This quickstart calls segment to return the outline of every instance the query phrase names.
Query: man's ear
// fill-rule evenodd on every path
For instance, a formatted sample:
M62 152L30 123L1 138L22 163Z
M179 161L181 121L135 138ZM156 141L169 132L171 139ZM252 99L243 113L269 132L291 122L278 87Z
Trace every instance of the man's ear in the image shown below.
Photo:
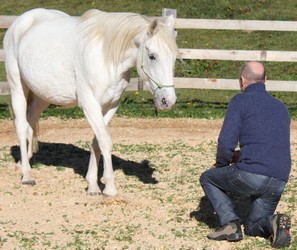
M244 77L242 76L240 76L240 87L242 91L247 87L248 83Z
M243 85L244 77L242 76L240 76L239 80L240 82L241 87Z

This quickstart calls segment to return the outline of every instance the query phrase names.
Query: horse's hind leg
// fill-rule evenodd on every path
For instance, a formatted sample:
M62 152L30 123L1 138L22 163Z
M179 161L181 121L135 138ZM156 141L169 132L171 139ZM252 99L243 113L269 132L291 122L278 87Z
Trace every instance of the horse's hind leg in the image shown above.
M7 77L10 84L11 94L11 100L12 108L14 116L14 122L18 139L20 144L20 153L21 151L20 163L22 175L22 183L25 184L35 185L36 183L33 177L32 178L31 167L29 161L33 154L34 149L33 140L35 134L37 124L40 114L49 104L45 102L32 93L26 86L25 84L22 84L20 78L16 72L11 78L8 73Z
M27 97L27 119L33 131L33 135L28 135L28 157L30 161L30 159L34 153L38 151L37 131L38 129L38 121L40 117L41 112L45 110L48 107L49 103L43 100L37 96L32 93L34 92L29 92L28 96Z
M23 87L19 80L13 80L8 76L8 80L10 83L11 97L11 101L14 117L14 121L16 132L20 145L21 160L20 158L21 165L22 179L22 183L25 184L36 185L35 181L32 176L30 162L29 164L28 149L28 142L29 142L28 138L33 137L33 130L28 122L26 113L27 109L27 101L26 97L29 90L24 86Z
M27 98L27 106L28 104L27 113L27 119L33 131L33 134L28 135L28 155L29 161L34 153L38 151L37 131L38 129L38 121L40 117L41 112L47 108L49 104L49 103L43 100L37 96L30 92L28 97Z

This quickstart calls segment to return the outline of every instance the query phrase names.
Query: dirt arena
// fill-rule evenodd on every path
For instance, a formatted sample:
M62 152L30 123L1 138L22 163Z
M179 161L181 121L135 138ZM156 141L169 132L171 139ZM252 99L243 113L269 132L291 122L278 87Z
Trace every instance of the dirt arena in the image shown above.
M0 121L0 249L209 249L270 249L268 241L260 238L246 237L239 243L215 242L206 239L206 235L218 225L212 210L202 191L198 181L200 174L213 164L217 137L223 120L187 119L136 119L115 117L109 127L114 142L113 158L116 180L119 195L113 198L86 195L87 184L84 178L86 173L89 159L89 146L93 135L85 119L73 120L63 120L52 118L40 121L40 151L32 157L33 173L38 185L32 186L22 186L20 182L20 172L15 163L19 158L19 149L12 120ZM296 164L297 158L297 122L293 121L291 126L292 156L293 161L291 178L277 210L292 215L292 236L294 240L296 229L296 202L295 197L297 186ZM234 196L234 206L244 221L245 212L244 208L248 207L247 198Z

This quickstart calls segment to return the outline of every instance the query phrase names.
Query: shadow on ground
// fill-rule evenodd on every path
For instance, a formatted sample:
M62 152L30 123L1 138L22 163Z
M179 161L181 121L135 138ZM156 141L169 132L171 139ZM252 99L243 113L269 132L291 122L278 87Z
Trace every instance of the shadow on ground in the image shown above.
M191 217L189 218L194 218L199 222L201 222L205 224L210 228L216 228L220 226L219 221L216 215L212 206L205 195L200 199L200 203L198 205L196 210L191 212L189 216ZM234 208L234 212L238 215L241 221L241 223L244 223L246 219L250 206L250 199L248 196L244 196L230 193L228 194L233 203Z
M78 147L71 144L57 143L53 143L39 142L39 151L35 153L30 161L31 166L33 166L33 169L35 164L42 164L48 166L64 167L73 169L75 173L79 174L85 178L87 171L90 156L90 152ZM131 161L123 159L114 155L112 155L113 166L114 170L122 170L125 175L135 176L142 182L146 184L154 184L159 183L153 176L155 169L151 167L148 160L144 160L140 162ZM11 154L16 162L18 162L20 158L20 150L19 146L11 146ZM98 179L100 179L103 173L103 163L102 156L99 164Z

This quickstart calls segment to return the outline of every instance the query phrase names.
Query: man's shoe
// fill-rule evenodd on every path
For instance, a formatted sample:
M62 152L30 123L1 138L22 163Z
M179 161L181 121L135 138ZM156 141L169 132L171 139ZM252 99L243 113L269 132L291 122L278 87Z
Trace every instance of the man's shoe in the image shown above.
M277 214L273 217L272 222L272 227L273 233L271 236L271 246L275 248L280 248L289 247L291 242L290 230L291 226L291 220L289 216L284 214Z
M208 234L207 238L209 239L221 241L219 240L226 240L232 242L239 241L243 239L242 231L240 223L236 221L237 222L229 222L224 225L213 232L209 234Z

